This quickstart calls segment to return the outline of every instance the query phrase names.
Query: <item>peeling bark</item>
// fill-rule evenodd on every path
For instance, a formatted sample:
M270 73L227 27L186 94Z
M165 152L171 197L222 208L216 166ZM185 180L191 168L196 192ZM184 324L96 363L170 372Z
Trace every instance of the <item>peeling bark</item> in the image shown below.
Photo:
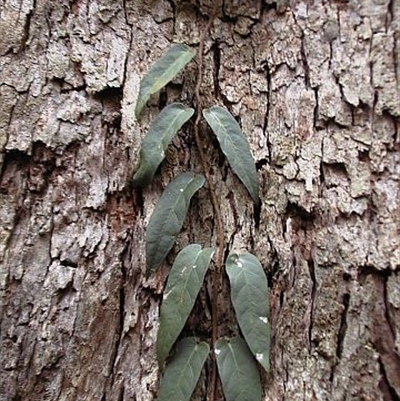
M170 259L155 277L145 281L144 237L146 225L159 196L171 177L184 170L200 170L189 124L172 143L160 172L148 190L131 189L130 181L137 162L139 145L148 125L164 103L178 100L191 104L196 73L194 63L158 96L151 98L140 125L133 116L139 81L149 66L173 41L196 45L213 1L130 1L82 0L78 1L12 0L3 2L0 16L1 94L0 123L0 249L1 329L0 400L153 400L159 383L155 347L160 295ZM255 211L247 193L230 170L207 128L202 131L225 220L227 250L254 252L262 262L270 279L273 334L270 375L264 378L265 400L352 400L395 401L400 399L400 170L399 120L400 112L400 1L263 1L225 0L206 45L204 84L202 90L205 106L219 104L229 108L247 134L260 176L262 208ZM211 206L206 190L199 192L173 253L192 240L207 245L214 243L214 225ZM202 293L186 330L194 335L201 321L202 336L210 334L208 291ZM221 305L221 335L237 332L231 308L224 299ZM208 369L194 398L201 400L205 393ZM226 282L221 290L227 295Z

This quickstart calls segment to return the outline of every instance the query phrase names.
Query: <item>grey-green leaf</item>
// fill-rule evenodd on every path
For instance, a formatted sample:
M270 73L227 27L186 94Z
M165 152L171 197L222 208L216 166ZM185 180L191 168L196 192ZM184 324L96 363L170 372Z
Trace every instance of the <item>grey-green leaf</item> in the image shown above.
M165 372L161 380L158 401L189 401L198 381L204 363L209 353L209 347L207 343L203 342L197 343L196 338L184 338L177 346L176 352L167 365Z
M260 401L262 396L262 390L259 373L255 361L250 352L245 342L240 338L232 339L219 339L216 343L214 351L216 356L219 374L221 381L226 401Z
M160 310L160 324L157 339L157 356L160 367L162 366L178 336L183 328L196 300L214 252L212 248L206 248L202 250L200 245L196 244L192 244L185 247L177 256L169 274L168 282L164 291L163 300Z
M177 76L178 74L194 56L196 54L196 50L189 47L189 46L182 44L175 44L160 58L157 61L142 80L140 84L140 88L135 111L136 117L138 118L143 108L151 95L157 92L170 82L173 78Z
M249 144L239 125L230 113L225 109L219 106L214 106L203 111L204 116L219 141L221 148L227 159L232 169L243 183L247 189L255 203L259 203L259 190L258 177L255 164L250 149Z
M146 253L147 269L148 273L152 273L163 261L173 246L178 235L181 229L189 207L190 201L195 192L203 186L205 180L202 175L197 175L188 172L180 175L173 180L166 188L157 204L148 224L146 238Z
M245 339L250 349L254 356L268 373L270 366L269 356L270 352L269 294L267 278L259 261L253 254L230 254L227 259L226 264L226 270L229 277L231 289L231 298L238 322Z
M161 111L161 112L152 123L149 128L148 132L142 143L140 153L140 161L139 168L133 179L135 185L145 186L150 183L158 167L164 158L166 149L174 136L184 123L188 121L194 112L194 109L187 107L180 103L172 103Z

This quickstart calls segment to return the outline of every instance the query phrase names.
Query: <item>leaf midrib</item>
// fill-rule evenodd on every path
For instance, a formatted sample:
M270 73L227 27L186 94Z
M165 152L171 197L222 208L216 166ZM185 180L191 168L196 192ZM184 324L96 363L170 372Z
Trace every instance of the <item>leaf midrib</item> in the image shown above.
M170 219L172 212L174 212L176 206L181 198L181 197L185 198L186 191L188 186L196 179L196 177L192 177L186 184L183 184L185 190L181 191L180 191L178 187L179 196L176 199L176 200L170 208L166 208L169 209L168 214L167 212L167 217L164 221L160 226L159 234L156 236L158 245L160 243L159 239L163 237L165 235L162 234L166 225L166 224Z

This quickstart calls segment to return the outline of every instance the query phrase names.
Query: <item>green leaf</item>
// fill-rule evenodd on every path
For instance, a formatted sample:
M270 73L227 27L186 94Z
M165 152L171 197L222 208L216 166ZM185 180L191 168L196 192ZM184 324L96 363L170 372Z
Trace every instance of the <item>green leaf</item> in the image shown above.
M189 207L190 201L195 192L203 186L205 180L202 175L197 175L188 172L180 175L173 180L166 188L157 204L148 224L146 238L146 249L147 271L151 273L161 264L173 246L178 235L181 229Z
M239 125L230 113L224 108L218 106L214 106L203 111L204 116L219 141L221 148L227 159L232 169L246 187L255 203L259 203L258 177L255 164L252 156L248 142Z
M226 401L260 401L262 396L262 390L259 373L255 362L245 342L240 338L232 339L220 339L216 342L214 351L216 356L219 374L221 381Z
M175 44L160 58L157 61L142 80L140 84L140 88L135 111L136 117L138 118L143 108L151 95L157 92L171 81L186 65L196 55L196 50L189 47L189 46L182 44Z
M241 330L248 345L251 351L257 360L268 373L270 366L269 358L270 350L269 295L268 284L265 274L261 265L257 258L251 254L230 254L227 259L226 266L226 270L229 277L231 289L231 299Z
M160 367L161 367L184 326L197 298L214 251L212 248L206 248L202 250L200 245L196 244L192 244L184 248L177 256L169 274L168 282L164 291L163 301L160 310L160 324L157 339L157 356Z
M197 343L196 338L184 338L177 346L176 352L170 361L161 380L160 389L157 401L189 401L198 381L204 363L209 353L209 347L207 343L203 342Z
M135 185L145 186L150 183L158 167L164 158L166 149L174 136L182 126L194 113L194 109L187 107L180 103L173 103L163 109L151 125L147 134L142 143L140 154L140 161L139 168L133 179Z

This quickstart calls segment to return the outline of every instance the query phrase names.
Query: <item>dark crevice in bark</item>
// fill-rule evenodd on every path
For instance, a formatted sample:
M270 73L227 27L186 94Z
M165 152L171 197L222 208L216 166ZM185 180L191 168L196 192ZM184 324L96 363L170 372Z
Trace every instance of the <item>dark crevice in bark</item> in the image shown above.
M33 0L32 9L26 16L24 27L23 35L21 41L21 51L24 51L26 47L29 40L30 30L31 25L32 15L36 7L36 0Z
M171 0L167 0L168 3L170 4L172 12L172 36L174 37L176 34L176 14L177 12L175 2Z
M12 149L5 153L1 171L0 172L0 193L8 194L9 189L8 185L3 184L3 179L7 169L12 165L25 166L29 163L30 157L26 153L16 149Z
M316 282L315 269L314 262L312 259L307 261L309 272L310 277L312 282L311 295L310 310L309 317L308 338L309 348L309 352L311 355L313 343L312 336L314 321L314 307L316 295L317 281Z
M304 32L294 16L294 20L295 20L297 26L301 32L301 45L300 49L301 59L305 76L305 84L307 88L311 88L312 87L310 81L310 68L308 62L304 44L305 36Z
M343 310L341 316L338 334L337 343L336 353L337 361L340 361L341 358L343 353L344 340L346 335L348 325L347 324L347 316L349 308L350 300L350 294L345 294L344 293L342 302L343 306Z
M168 102L168 96L167 91L165 88L160 91L158 99L158 109L161 110L165 108Z
M263 1L262 6L262 12L268 12L272 10L276 10L277 14L282 14L288 9L289 5L287 0L276 0L278 1L269 2Z
M111 383L110 388L114 387L115 380L118 378L117 365L117 361L120 354L120 347L124 334L125 307L125 303L126 295L125 288L127 281L127 272L126 265L131 259L130 251L130 247L131 235L128 235L126 241L125 247L122 251L119 259L121 268L120 269L121 277L119 287L118 302L118 306L119 318L118 325L115 329L116 335L116 339L113 351L111 355L110 372L111 379Z
M368 276L373 276L379 279L385 278L389 276L390 275L390 271L386 270L379 270L374 266L372 266L367 264L360 267L358 271L358 275L357 279L361 285L363 285Z
M319 120L319 103L318 88L314 88L316 89L313 89L315 96L315 103L313 117L313 125L315 128L319 128L320 127Z
M267 62L265 62L264 65L267 81L267 98L266 111L264 115L263 130L263 134L265 138L266 136L266 143L268 151L268 162L271 163L272 157L272 145L270 140L268 128L269 122L269 117L271 101L271 82L272 78L271 77L271 73Z
M69 259L62 259L64 260L60 260L60 265L62 266L74 268L78 268L78 263L75 262Z
M49 80L49 81L55 85L59 86L60 93L63 94L69 93L73 92L86 91L87 87L85 83L81 85L77 86L74 87L67 83L63 78L58 78L54 77Z
M388 33L390 29L390 26L393 21L394 15L394 7L393 0L388 1L387 10L385 24L385 29L386 33Z
M400 78L398 75L399 68L398 63L399 56L397 52L397 42L400 36L400 31L398 30L394 32L393 37L393 56L394 72L396 80L396 85L398 89L399 85L399 82ZM393 23L395 14L394 7L395 7L394 2L393 0L390 0L388 7L390 16L391 16L391 23Z
M392 319L390 312L390 306L388 298L388 278L390 275L384 279L383 293L384 299L384 306L385 318L387 322L389 330L390 330L391 336L393 339L393 344L395 343L396 335L396 324ZM399 367L400 369L400 356L399 354L397 359L399 363ZM399 374L400 374L400 370L399 369ZM400 387L399 390L400 392Z
M143 192L142 188L138 187L134 187L133 189L132 187L132 192L134 199L135 205L139 212L139 214L142 218L144 215L144 201Z
M320 188L319 191L321 198L322 196L323 190L326 186L326 177L324 169L324 161L323 163L324 155L324 142L322 139L321 144L321 157L319 169Z
M261 204L260 202L256 204L255 203L253 209L253 213L255 224L255 229L258 230L260 225L261 217Z
M262 159L257 160L255 164L256 164L256 167L257 171L261 170L263 166L267 165L269 162L266 158L262 158Z
M325 182L325 177L330 173L335 176L338 177L342 178L346 181L348 179L348 175L347 170L345 163L326 163L322 162L321 165L322 174ZM324 186L329 189L329 188L337 186L336 182L335 184L328 184Z
M384 363L383 363L381 358L378 359L380 374L381 374L381 378L379 382L379 387L382 393L384 401L400 401L400 397L396 394L396 392L391 386L388 380L385 369Z
M109 87L109 86L97 92L93 95L95 99L97 99L101 101L104 101L110 99L119 103L119 108L121 105L121 103L123 95L123 91L121 87Z
M290 202L288 202L286 210L288 216L290 216L296 220L300 220L299 225L305 227L309 224L313 224L312 223L315 219L315 215L311 212L308 211L301 206L297 204Z
M381 375L380 385L388 389L387 397L392 397L387 399L393 401L400 401L400 377L398 373L400 372L400 357L396 349L394 329L391 324L388 310L387 289L386 291L387 282L390 272L377 272L375 271L373 275L376 291L376 300L374 308L374 315L372 339L374 346L380 357Z
M224 7L223 10L223 14L220 18L221 21L230 25L235 25L238 21L238 16L230 16L224 13Z
M219 85L220 70L221 56L221 51L218 40L214 40L210 51L212 52L213 58L213 75L214 95L215 99L219 99L221 96L221 91Z
M269 236L267 236L267 240L269 244L269 246L271 250L271 264L267 272L268 279L268 283L272 286L272 282L277 280L278 279L274 277L281 271L279 263L279 257L278 253L271 240ZM283 299L282 297L281 302L280 307L282 307ZM281 296L281 298L284 294L282 291Z

